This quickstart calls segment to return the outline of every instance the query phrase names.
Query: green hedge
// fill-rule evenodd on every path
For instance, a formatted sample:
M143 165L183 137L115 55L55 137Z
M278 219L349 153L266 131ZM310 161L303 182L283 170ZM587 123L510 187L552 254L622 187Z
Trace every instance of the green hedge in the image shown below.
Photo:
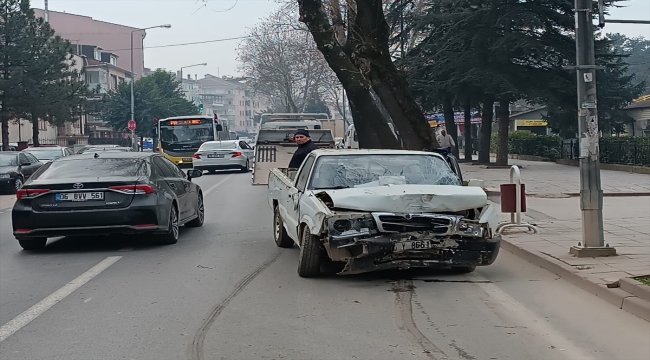
M552 135L538 135L526 130L520 130L518 131L513 131L509 133L509 153L512 154L527 155L544 157L553 160L553 161L561 156L562 139L558 136ZM490 149L492 153L497 153L497 144L498 134L493 132L491 139Z
M577 159L579 152L579 143L578 139L571 139L563 140L559 137L554 135L536 135L527 131L518 131L509 133L509 154L529 155L547 158L554 162L557 158ZM609 163L650 166L650 138L630 137L604 137L599 139L600 149L600 161L604 163ZM492 134L491 141L491 152L496 153L497 134Z

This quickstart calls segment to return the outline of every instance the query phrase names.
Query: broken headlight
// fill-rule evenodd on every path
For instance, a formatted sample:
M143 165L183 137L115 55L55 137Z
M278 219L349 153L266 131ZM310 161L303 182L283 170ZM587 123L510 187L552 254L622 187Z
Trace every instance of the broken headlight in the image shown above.
M334 218L328 220L328 230L331 237L336 239L360 237L370 235L371 231L375 229L373 217L369 215L361 214L357 216L354 215L343 218Z
M485 232L485 228L478 223L470 222L460 221L457 228L457 235L471 237L475 237L479 238L483 236Z

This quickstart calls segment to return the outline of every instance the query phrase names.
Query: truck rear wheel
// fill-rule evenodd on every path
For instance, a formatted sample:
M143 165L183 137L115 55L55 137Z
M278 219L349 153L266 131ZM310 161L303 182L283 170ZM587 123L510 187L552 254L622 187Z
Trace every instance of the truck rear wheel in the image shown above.
M300 251L298 267L298 273L300 277L316 277L320 275L321 258L322 254L320 246L320 239L317 237L312 235L308 227L305 227L302 232L302 239L300 247Z
M292 248L294 243L293 239L289 237L284 227L282 219L280 215L277 205L274 209L274 224L273 222L274 230L274 239L277 246L281 248Z

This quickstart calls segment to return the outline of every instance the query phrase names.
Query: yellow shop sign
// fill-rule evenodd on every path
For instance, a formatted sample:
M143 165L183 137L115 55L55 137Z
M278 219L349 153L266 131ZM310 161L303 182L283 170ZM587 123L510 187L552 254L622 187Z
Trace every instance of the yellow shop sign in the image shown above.
M519 127L545 127L548 125L546 120L516 120L516 126Z

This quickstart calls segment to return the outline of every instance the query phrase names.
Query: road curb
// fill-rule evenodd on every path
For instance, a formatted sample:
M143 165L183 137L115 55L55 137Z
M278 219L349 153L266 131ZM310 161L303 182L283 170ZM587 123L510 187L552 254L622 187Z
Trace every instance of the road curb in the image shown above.
M528 193L528 192L524 195L527 197L540 198L560 198L579 197L581 193L577 192L555 193ZM650 192L611 192L607 193L603 193L603 197L637 197L641 196L645 197L650 196ZM500 196L501 193L499 189L493 188L484 188L484 190L488 196Z
M503 249L510 252L523 259L555 274L584 290L603 299L608 302L629 313L639 317L650 322L650 301L645 300L619 288L609 288L598 278L590 274L582 274L574 268L541 252L529 250L520 245L509 241L504 237L501 243Z

